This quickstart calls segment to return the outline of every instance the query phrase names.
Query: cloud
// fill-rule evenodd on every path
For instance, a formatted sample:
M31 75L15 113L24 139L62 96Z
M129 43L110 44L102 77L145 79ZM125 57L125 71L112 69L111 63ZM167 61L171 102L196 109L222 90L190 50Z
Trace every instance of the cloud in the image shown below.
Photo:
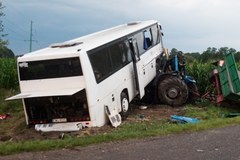
M34 38L39 40L39 43L47 44L64 41L107 28L123 23L136 20L141 20L156 19L162 24L164 33L165 47L172 48L179 48L184 51L194 52L197 51L201 52L210 46L215 47L230 46L240 50L240 46L238 42L240 23L238 20L240 17L240 1L236 0L160 0L131 0L133 1L125 0L118 1L110 0L103 0L99 1L93 0L84 1L70 0L41 0L43 1L35 0L28 1L22 0L5 1L8 9L8 15L14 23L21 24L24 29L29 30L30 20L33 20L36 32ZM14 36L11 36L10 42L14 42L10 47L18 48L14 40ZM43 47L44 45L38 46Z

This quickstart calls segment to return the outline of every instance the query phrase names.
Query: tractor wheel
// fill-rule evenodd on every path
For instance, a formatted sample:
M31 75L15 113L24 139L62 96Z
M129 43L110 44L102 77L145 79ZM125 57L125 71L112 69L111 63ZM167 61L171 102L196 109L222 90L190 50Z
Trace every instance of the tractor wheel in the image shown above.
M121 95L121 106L122 112L121 110L120 114L122 118L122 120L124 120L128 117L129 103L128 97L126 93L124 92L122 92Z
M159 82L158 87L158 97L163 103L174 106L180 106L184 104L187 101L188 97L188 88L186 84L180 79L179 78L172 76L168 76L170 77L166 77L166 78Z
M189 94L188 98L188 102L192 103L196 103L195 102L200 96L197 85L194 83L188 83L187 86L188 86Z

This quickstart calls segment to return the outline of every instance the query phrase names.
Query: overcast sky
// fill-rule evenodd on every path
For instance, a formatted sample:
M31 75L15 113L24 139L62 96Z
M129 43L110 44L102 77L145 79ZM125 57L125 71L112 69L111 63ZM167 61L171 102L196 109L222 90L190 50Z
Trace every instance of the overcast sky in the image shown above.
M164 46L169 49L176 48L185 52L199 52L201 53L209 47L231 47L240 50L240 0L2 0L3 5L7 8L3 10L6 15L3 19L6 33L10 34L5 38L9 40L9 47L16 54L21 54L29 52L30 24L33 20L33 39L32 50L35 50L46 47L53 43L61 42L75 38L117 25L131 21L148 20L152 19L157 20L161 23L164 34Z

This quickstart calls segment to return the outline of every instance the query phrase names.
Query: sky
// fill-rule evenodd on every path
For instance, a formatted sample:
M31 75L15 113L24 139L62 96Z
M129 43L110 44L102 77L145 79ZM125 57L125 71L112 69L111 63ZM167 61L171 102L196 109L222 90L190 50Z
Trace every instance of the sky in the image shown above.
M163 39L164 47L170 49L175 48L184 52L203 52L209 47L217 47L215 48L226 47L233 48L240 52L240 0L86 0L9 0L0 0L5 7L2 11L6 14L2 18L4 26L4 33L9 34L6 38L9 42L8 47L17 55L24 54L30 51L30 27L31 21L33 22L32 29L32 51L47 47L52 44L66 41L121 24L134 21L155 20L159 21L162 26L164 35Z

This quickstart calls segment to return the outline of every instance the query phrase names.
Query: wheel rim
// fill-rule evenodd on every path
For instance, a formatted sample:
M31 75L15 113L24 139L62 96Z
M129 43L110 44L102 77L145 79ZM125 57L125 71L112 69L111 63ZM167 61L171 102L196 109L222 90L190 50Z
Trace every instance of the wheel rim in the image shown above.
M171 89L167 90L167 96L172 99L176 98L178 95L178 90L175 88L169 88Z
M123 98L122 101L122 108L123 112L126 112L127 111L129 106L128 99L127 98Z

